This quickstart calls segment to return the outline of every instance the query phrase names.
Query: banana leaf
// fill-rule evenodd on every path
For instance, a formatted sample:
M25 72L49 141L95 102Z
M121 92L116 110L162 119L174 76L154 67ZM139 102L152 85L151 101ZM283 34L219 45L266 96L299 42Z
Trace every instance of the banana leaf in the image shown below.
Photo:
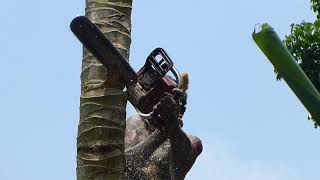
M285 46L277 34L272 27L267 24L261 25L261 30L252 34L253 39L257 45L273 65L276 71L283 76L283 78L291 89L295 94L310 114L312 119L315 121L316 125L320 125L320 94L306 75L292 55Z

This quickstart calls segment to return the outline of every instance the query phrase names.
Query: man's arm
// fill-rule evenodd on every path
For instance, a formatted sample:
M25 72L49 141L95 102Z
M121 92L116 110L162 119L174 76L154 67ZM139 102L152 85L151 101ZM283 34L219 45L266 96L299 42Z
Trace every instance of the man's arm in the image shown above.
M192 136L188 137L184 131L180 128L170 137L171 150L172 154L172 159L175 177L177 180L184 179L185 176L189 171L193 165L196 159L200 154L202 151L202 144L200 139L196 137Z
M178 180L183 179L191 168L199 154L202 152L202 145L200 140L193 136L187 136L181 128L182 122L177 115L178 110L176 100L172 95L168 95L159 102L153 109L152 116L153 117L149 122L158 130L152 130L148 128L149 126L138 116L131 118L127 121L126 136L126 155L127 165L126 169L128 177L132 179L150 179L150 177L156 177L162 179L164 179L162 175L167 175L166 180L168 175ZM169 152L161 155L147 164L150 157L156 155L154 154L167 138L170 140L170 148L165 152ZM143 168L148 167L158 167L160 160L161 162L165 159L168 161L167 165L163 164L163 168L157 169L156 173L150 175L146 172L144 172ZM169 157L164 159L158 157L164 157L164 156Z
M201 153L202 149L202 144L200 139L194 136L188 137L185 132L181 129L180 125L181 120L179 118L177 114L177 105L176 100L172 96L168 95L159 102L154 109L154 116L157 117L163 121L163 127L159 129L165 129L165 132L170 140L171 147L172 161L172 166L176 180L184 179L185 176L191 168L199 154Z
M141 163L145 162L160 145L165 141L165 137L162 132L158 131L160 130L155 130L153 133L144 140L135 145L134 146L127 149L126 148L126 153L127 159L129 162L133 161L138 162L136 161L141 161Z
M126 166L125 170L126 172L126 176L131 180L141 180L148 179L148 175L143 170L150 157L157 148L165 141L166 137L163 133L158 130L153 130L148 127L138 114L129 118L127 122L125 142L126 150L125 149L126 155Z

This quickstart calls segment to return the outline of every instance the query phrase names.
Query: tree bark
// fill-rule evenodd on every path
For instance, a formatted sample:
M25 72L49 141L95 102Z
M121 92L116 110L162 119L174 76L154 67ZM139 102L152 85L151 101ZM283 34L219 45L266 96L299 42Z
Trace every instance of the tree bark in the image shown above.
M126 104L127 100L123 91L124 83L117 74L111 73L100 63L84 48L83 53L81 80L80 115L80 120L78 128L77 147L77 180L116 180L124 178L125 152L124 144L126 117ZM99 27L104 34L108 38L124 57L128 59L131 40L131 20L132 0L86 0L86 9L85 13L88 18Z

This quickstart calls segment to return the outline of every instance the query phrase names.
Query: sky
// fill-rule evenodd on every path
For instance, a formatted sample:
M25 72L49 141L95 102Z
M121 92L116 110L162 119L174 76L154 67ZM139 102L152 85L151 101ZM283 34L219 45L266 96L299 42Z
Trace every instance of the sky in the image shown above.
M228 1L222 0L163 0L159 1L137 0L133 2L132 23L132 41L130 61L136 71L142 66L147 55L157 46L165 49L181 72L188 72L190 77L190 85L187 110L184 120L184 129L187 133L196 135L202 140L204 149L186 179L219 180L307 180L319 179L318 170L320 159L318 155L320 148L320 133L307 118L308 113L284 82L277 82L270 63L255 45L251 37L255 23L269 22L283 39L290 32L290 24L314 20L315 16L311 10L309 0L241 0ZM0 180L17 180L21 179L36 180L65 180L76 179L76 137L79 112L80 78L82 47L69 29L69 24L75 16L84 14L85 0L25 1L11 0L2 2L0 38L1 65L0 78L0 121L1 125L0 134ZM128 107L128 115L135 114L134 110Z

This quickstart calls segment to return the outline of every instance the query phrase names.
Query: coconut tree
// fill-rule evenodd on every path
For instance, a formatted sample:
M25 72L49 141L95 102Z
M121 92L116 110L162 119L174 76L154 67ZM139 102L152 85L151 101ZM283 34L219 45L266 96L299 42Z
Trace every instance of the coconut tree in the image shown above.
M124 145L126 110L126 97L123 91L124 83L117 74L111 73L84 48L83 53L81 80L80 115L80 119L78 128L77 147L77 180L105 180L124 179L124 174L125 152ZM128 59L131 40L131 20L132 0L86 0L86 5L85 14L93 23L97 25L104 34L109 39L122 55Z

